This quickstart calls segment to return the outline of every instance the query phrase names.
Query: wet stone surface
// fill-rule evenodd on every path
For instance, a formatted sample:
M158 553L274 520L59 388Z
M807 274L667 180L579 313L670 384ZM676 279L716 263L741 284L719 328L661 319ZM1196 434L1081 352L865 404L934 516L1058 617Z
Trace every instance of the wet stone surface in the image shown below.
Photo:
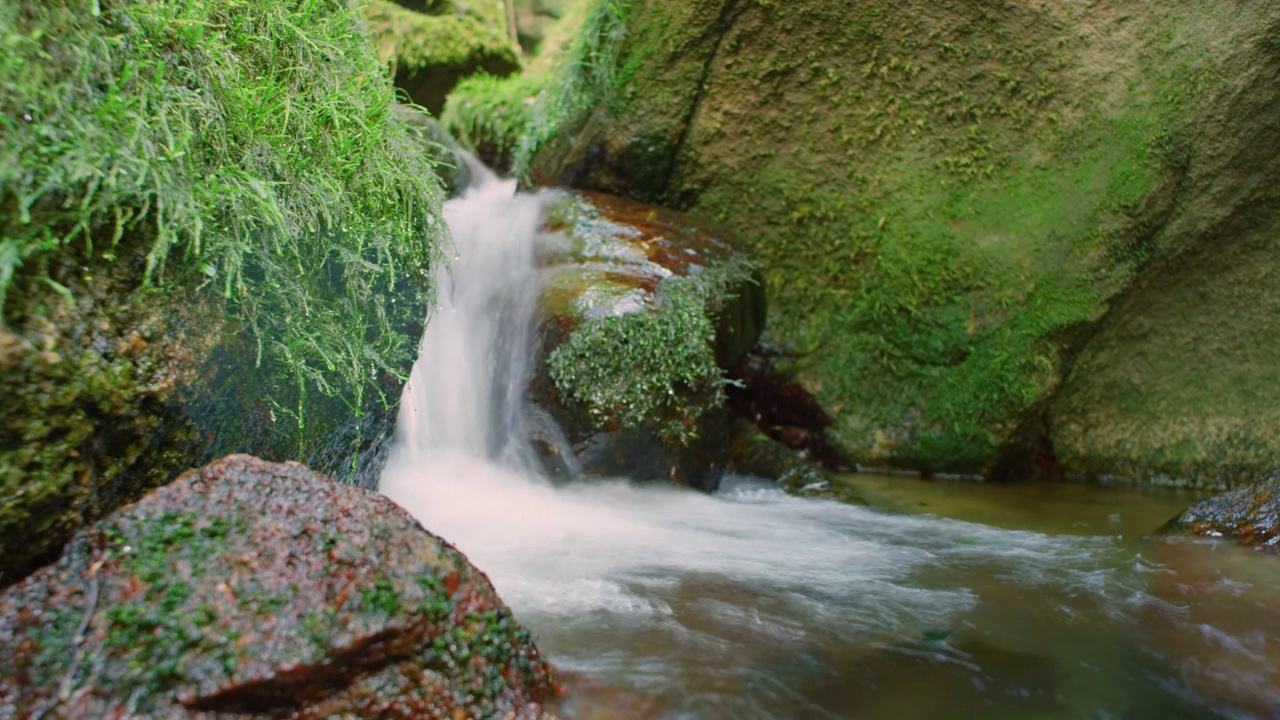
M1204 500L1190 507L1167 524L1161 531L1168 533L1230 538L1242 545L1280 550L1280 471L1276 471L1250 484Z
M714 490L727 462L728 419L724 391L726 372L756 343L766 318L764 289L755 266L724 231L674 211L598 193L561 193L551 200L541 237L539 262L545 269L545 283L539 297L541 358L531 384L531 397L563 427L576 462L588 475L625 475Z
M339 484L300 465L272 463L233 455L191 472L75 536L59 563L42 569L0 596L0 717L89 718L112 717L211 718L234 712L240 717L549 718L539 704L554 701L560 691L548 664L496 595L487 578L450 545L427 532L394 503L374 493Z

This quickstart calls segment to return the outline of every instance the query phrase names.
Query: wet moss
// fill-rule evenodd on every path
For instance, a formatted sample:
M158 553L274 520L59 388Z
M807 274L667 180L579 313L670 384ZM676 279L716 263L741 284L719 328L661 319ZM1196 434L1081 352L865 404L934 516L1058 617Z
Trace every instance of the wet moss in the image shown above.
M0 584L9 581L87 522L227 445L271 455L297 454L335 473L349 472L378 440L377 415L390 413L413 358L429 292L426 273L444 236L438 217L440 190L431 163L406 126L392 115L393 88L353 9L338 0L287 6L263 2L113 3L4 0L0 8L0 216L0 545ZM315 431L336 431L341 449L305 441ZM189 391L221 375L220 391ZM235 397L236 384L257 391L254 398Z
M688 4L636 3L625 17L625 37L613 55L617 87L569 140L543 145L532 164L543 179L652 198L646 167L663 167L651 157L633 168L635 138L670 139L670 173L659 195L661 203L711 213L746 240L764 267L774 306L767 336L798 351L791 368L837 417L833 431L852 456L864 462L959 472L982 472L1029 408L1057 387L1065 337L1097 318L1151 257L1150 231L1166 219L1169 205L1159 200L1179 183L1186 153L1202 137L1193 120L1224 82L1221 31L1231 21L1222 8L1203 3L1174 9L1119 2L1093 12L992 2L953 6L862 4L852 13L846 4L819 0L783 4L709 0Z
M590 416L596 427L622 429L649 426L655 429L662 441L684 445L696 439L700 416L724 404L724 371L717 365L715 355L715 310L729 299L730 288L751 280L751 266L738 258L731 258L695 274L668 277L658 285L654 305L619 315L584 318L565 342L554 349L547 360L551 377L569 405Z
M502 3L484 2L458 6L451 2L435 3L428 14L417 12L387 0L371 0L361 10L382 59L391 66L398 86L415 102L437 116L441 112L445 97L460 79L480 70L496 76L510 75L521 67L518 51L508 31L507 19Z

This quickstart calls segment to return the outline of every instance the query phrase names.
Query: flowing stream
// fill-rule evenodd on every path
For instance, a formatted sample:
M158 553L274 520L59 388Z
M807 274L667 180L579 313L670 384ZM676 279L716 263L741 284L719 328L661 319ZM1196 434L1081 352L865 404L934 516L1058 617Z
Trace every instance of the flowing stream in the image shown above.
M1140 538L1180 507L1179 501L1097 488L950 486L899 478L853 478L893 511L787 497L765 480L729 477L716 496L615 480L554 487L539 475L529 449L524 389L532 354L535 300L544 272L534 262L543 197L524 194L477 165L472 188L444 208L459 256L437 273L438 302L402 405L398 447L382 479L381 490L470 557L569 679L568 718L646 718L1262 718L1280 717L1280 570L1272 559L1221 545Z

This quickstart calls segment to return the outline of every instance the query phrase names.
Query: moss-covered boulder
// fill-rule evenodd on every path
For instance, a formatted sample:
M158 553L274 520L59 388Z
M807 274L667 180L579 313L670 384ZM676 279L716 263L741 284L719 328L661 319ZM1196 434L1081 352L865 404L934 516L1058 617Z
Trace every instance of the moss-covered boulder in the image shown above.
M764 323L765 299L752 265L722 232L670 211L596 193L566 193L551 201L541 243L548 280L540 296L542 361L533 381L534 398L564 426L578 463L587 473L663 479L700 488L714 488L725 466L729 417L724 402L725 370L735 364L755 342Z
M686 3L597 1L560 77L538 95L514 165L530 182L591 188L712 215L739 235L765 267L774 307L766 337L796 352L790 368L834 415L833 436L860 463L952 472L1021 475L1028 466L1001 462L998 450L1029 431L1087 340L1099 341L1095 370L1082 370L1075 409L1084 438L1050 429L1091 472L1126 459L1125 435L1158 416L1165 381L1147 383L1131 408L1117 407L1111 379L1088 390L1090 373L1121 379L1148 372L1167 378L1179 408L1143 433L1133 464L1154 469L1163 447L1185 468L1275 453L1276 444L1244 426L1273 427L1273 392L1249 394L1275 362L1270 294L1254 279L1245 295L1227 290L1276 256L1266 232L1273 209L1274 87L1280 8L1271 2L1163 4L1116 0L1088 4L981 2L977 3L701 0ZM1133 342L1106 339L1119 330L1136 337L1148 309L1159 314L1163 363L1136 362ZM1103 320L1116 298L1130 298L1134 330ZM1217 276L1218 249L1230 238L1237 274ZM1230 312L1242 306L1258 309L1231 329L1222 329ZM1188 309L1191 332L1177 331L1176 307ZM1124 293L1144 281L1165 295ZM1178 341L1200 344L1189 354L1174 350Z
M456 3L451 0L433 0L428 3L396 3L389 0L370 0L363 8L363 14L383 60L391 64L397 86L405 91L413 102L438 115L443 108L446 96L462 77L481 72L494 76L508 75L520 68L518 48L510 29L505 0L480 0Z
M1241 23L1224 26L1219 42L1237 50L1223 70L1226 80L1199 130L1181 150L1184 166L1166 218L1136 250L1151 256L1143 275L1112 303L1110 309L1066 367L1064 384L1035 420L1057 466L1067 475L1121 481L1216 488L1246 483L1280 465L1280 236L1280 10L1262 17L1247 12Z
M1162 528L1162 532L1172 534L1187 534L1214 537L1225 537L1243 545L1280 550L1280 470L1261 477L1247 485L1197 503L1174 518Z
M0 0L0 480L0 587L50 557L75 530L192 465L228 452L250 451L272 459L299 459L346 481L373 483L379 472L404 377L412 365L429 301L428 272L442 241L439 181L416 133L393 115L394 91L355 11L343 0L306 3Z
M0 704L7 716L57 718L209 718L233 712L237 718L291 717L301 720L343 717L418 718L549 717L538 705L556 700L559 691L550 668L483 575L447 543L422 529L405 511L376 493L339 484L296 463L272 464L247 456L230 456L193 471L76 535L60 561L0 594Z

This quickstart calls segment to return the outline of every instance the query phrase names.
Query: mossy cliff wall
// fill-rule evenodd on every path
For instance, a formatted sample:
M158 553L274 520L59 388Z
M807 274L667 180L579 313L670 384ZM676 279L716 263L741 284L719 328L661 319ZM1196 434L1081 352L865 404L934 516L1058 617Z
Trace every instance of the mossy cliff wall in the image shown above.
M305 462L346 481L374 481L401 387L414 358L430 294L425 279L442 237L439 182L417 136L393 114L394 89L356 11L342 0L284 3L250 0L157 3L140 0L0 0L0 484L0 586L12 580L65 541L75 529L203 459L236 451Z
M1274 71L1280 4L1273 1L1150 3L1135 0L935 3L728 0L599 2L617 18L576 54L578 98L559 103L552 129L535 126L555 87L542 91L517 165L531 182L589 187L713 215L750 242L766 270L773 304L767 336L799 352L790 367L836 416L836 439L860 462L942 471L1022 476L1036 469L1087 476L1113 471L1139 479L1158 474L1157 449L1203 434L1243 432L1253 458L1280 461L1280 438L1248 421L1276 411L1270 394L1244 391L1274 376L1276 343L1265 280L1217 277L1215 263L1261 274L1260 255L1275 257L1267 183L1241 180L1239 167L1276 126L1277 111L1258 94ZM1150 309L1145 297L1161 301L1162 362L1133 365L1137 340L1122 333ZM1187 446L1186 479L1202 483L1222 457L1211 441L1196 442ZM1143 377L1119 396L1088 384L1108 372ZM1119 418L1106 437L1082 439L1067 416L1088 424ZM1126 456L1117 437L1141 425L1149 435ZM1141 290L1169 284L1193 288L1187 296ZM1249 229L1232 232L1226 198ZM1230 236L1234 261L1216 255ZM1228 115L1222 99L1231 99L1245 116ZM1068 371L1072 379L1058 399L1054 395ZM1249 317L1231 315L1247 299ZM1178 342L1201 348L1182 356Z

